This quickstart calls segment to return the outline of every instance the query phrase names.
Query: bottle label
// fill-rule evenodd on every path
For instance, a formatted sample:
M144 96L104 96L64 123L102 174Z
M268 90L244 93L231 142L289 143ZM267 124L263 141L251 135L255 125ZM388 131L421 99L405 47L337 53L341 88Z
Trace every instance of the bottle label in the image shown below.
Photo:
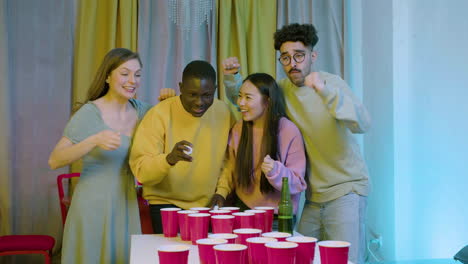
M278 219L291 219L294 217L289 215L290 216L284 216L280 215L279 214Z

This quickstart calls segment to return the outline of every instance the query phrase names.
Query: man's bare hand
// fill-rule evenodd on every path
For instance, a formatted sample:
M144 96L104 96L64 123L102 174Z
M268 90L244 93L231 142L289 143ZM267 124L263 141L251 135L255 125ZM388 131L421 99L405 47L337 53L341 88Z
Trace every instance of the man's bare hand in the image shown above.
M174 145L173 149L166 157L166 161L172 166L176 164L176 163L180 161L184 161L191 162L193 157L185 152L190 150L188 149L193 148L193 144L187 141L183 140Z

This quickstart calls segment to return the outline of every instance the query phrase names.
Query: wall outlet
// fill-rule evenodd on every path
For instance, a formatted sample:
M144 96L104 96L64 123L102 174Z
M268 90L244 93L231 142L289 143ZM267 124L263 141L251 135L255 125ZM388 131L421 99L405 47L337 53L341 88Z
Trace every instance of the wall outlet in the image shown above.
M383 244L383 239L381 235L379 235L375 238L370 240L370 243L375 245L376 249L378 249L382 248Z
M378 247L381 248L382 248L383 244L383 239L381 235L379 235L377 239L378 239Z

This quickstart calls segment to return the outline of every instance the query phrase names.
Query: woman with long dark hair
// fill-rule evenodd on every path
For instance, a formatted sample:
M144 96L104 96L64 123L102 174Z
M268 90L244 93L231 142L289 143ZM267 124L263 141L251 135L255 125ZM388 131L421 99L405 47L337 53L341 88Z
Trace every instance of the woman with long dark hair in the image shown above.
M140 84L142 63L138 54L122 47L109 51L100 66L89 89L85 103L80 105L75 111L65 128L63 135L50 155L49 164L52 169L60 168L81 159L83 163L81 176L73 195L73 200L69 209L64 230L62 252L62 263L127 263L129 258L130 235L141 233L138 207L133 175L128 164L128 154L132 136L140 120L151 106L133 98Z
M300 193L306 189L306 182L304 178L306 167L306 160L302 136L298 128L286 117L284 97L274 78L265 73L256 73L248 76L241 86L237 101L242 117L234 126L231 131L229 143L229 150L226 164L218 182L216 193L213 197L212 204L223 205L228 194L234 191L238 198L238 204L243 209L252 208L256 206L277 206L280 199L281 186L283 177L288 177L290 190L294 207L294 212L296 214Z

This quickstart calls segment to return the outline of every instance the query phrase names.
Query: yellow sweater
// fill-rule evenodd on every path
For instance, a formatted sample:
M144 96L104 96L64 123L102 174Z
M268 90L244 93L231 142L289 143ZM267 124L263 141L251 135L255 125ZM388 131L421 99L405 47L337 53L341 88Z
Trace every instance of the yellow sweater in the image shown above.
M143 185L143 196L152 204L172 204L184 209L208 205L215 190L218 178L223 165L224 157L228 142L229 130L234 121L230 111L225 103L215 99L213 104L202 117L194 117L183 109L179 96L168 99L158 104L148 111L135 133L134 140L130 156L130 166L135 176ZM173 166L169 165L166 160L166 156L171 152L175 144L183 139L193 144L192 162L180 161Z

